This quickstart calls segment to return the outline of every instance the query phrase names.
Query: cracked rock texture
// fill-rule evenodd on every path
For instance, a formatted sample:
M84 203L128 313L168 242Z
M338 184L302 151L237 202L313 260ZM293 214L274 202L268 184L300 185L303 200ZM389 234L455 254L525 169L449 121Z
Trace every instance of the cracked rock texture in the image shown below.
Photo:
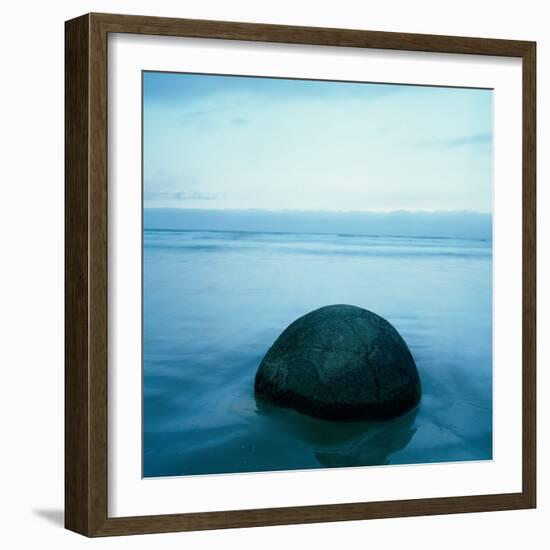
M313 311L296 320L283 331L263 358L255 377L255 391L257 396L315 417L333 420L384 420L401 414L418 404L421 392L419 376L412 356L405 342L392 325L381 317L367 310L352 305L330 305Z

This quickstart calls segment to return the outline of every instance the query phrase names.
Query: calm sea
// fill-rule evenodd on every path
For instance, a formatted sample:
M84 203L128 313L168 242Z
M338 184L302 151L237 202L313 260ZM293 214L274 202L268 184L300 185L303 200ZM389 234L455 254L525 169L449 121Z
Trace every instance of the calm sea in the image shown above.
M436 462L492 459L492 241L372 236L148 230L144 231L143 302L144 359L143 366L143 473L145 477ZM415 410L395 420L375 423L339 423L318 420L254 400L253 379L263 355L286 326L304 314L321 306L340 303L359 306L373 311L390 321L409 345L420 374L423 391L421 403Z

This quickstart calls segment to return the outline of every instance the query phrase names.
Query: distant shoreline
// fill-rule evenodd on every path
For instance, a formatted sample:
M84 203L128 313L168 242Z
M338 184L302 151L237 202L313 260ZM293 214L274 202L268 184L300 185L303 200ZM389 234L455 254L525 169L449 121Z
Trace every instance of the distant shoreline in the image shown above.
M435 236L402 235L388 234L354 234L342 233L320 232L300 232L278 231L237 230L205 229L187 229L189 228L173 229L144 227L143 232L189 233L193 232L200 233L204 232L209 233L239 233L248 234L285 235L328 235L340 237L348 237L385 238L408 239L441 240L468 240L484 242L491 242L493 238L473 237Z
M144 208L143 213L143 225L146 230L167 231L199 231L245 233L330 235L373 237L402 237L449 239L467 239L485 241L492 241L492 214L475 212L420 212L400 211L385 213L372 212L298 211L177 209L173 208Z

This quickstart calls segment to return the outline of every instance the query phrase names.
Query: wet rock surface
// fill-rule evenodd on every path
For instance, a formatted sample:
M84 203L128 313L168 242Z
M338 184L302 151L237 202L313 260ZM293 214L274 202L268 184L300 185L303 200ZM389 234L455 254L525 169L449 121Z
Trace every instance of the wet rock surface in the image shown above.
M383 318L367 310L352 305L330 305L313 311L296 320L285 329L265 355L258 369L255 380L255 396L315 417L332 420L358 421L363 420L382 420L395 417L414 407L419 401L421 393L420 380L414 360L405 342L393 326Z

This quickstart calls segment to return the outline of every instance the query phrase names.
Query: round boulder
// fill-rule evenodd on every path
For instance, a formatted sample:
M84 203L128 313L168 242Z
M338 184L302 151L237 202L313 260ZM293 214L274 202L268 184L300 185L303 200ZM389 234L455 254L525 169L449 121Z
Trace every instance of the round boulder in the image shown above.
M313 311L296 320L285 329L267 352L258 369L255 380L255 392L257 396L283 406L293 408L303 413L323 419L356 421L363 420L383 420L397 416L414 407L419 401L421 392L419 375L413 358L405 342L393 326L383 318L367 310L352 305L330 305Z

